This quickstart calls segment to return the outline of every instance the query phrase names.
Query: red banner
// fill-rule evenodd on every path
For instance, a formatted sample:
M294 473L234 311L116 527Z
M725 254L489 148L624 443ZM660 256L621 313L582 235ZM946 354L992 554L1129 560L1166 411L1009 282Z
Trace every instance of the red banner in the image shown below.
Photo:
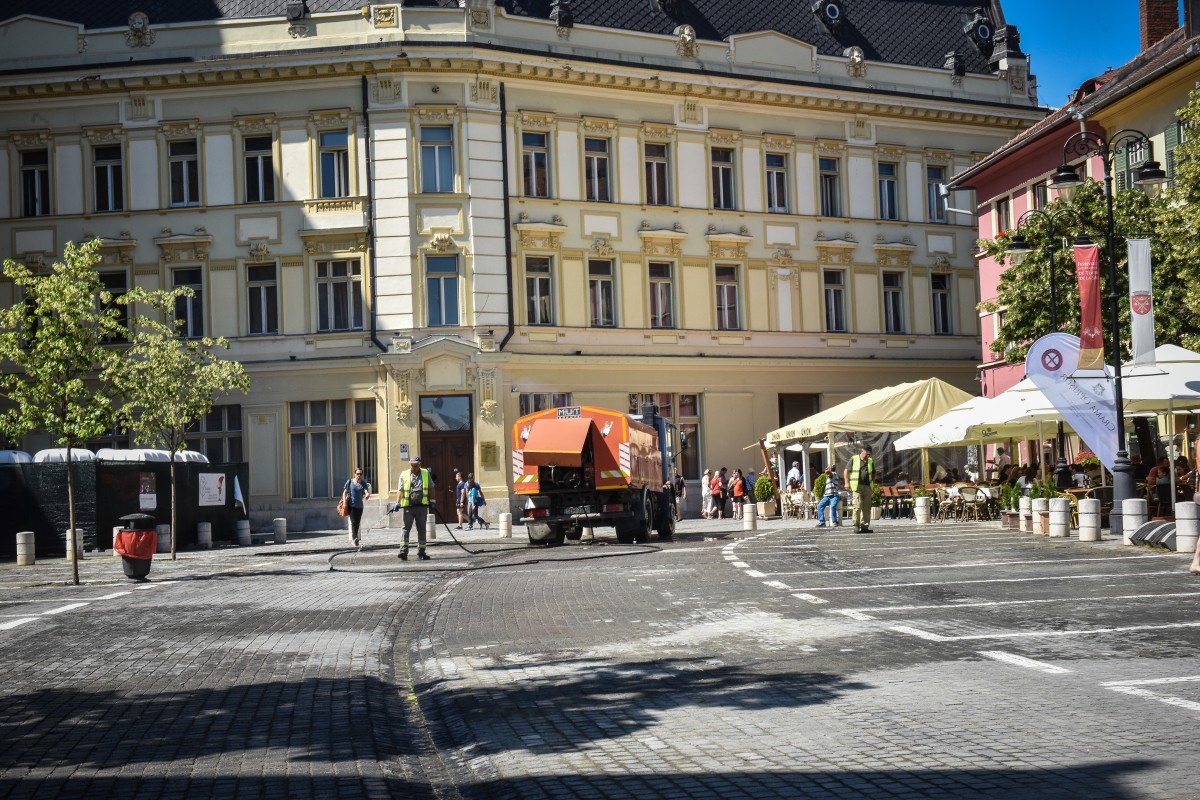
M1078 369L1089 370L1102 370L1104 366L1103 355L1103 336L1099 260L1099 245L1092 244L1084 246L1073 246L1080 295L1081 316L1080 347Z

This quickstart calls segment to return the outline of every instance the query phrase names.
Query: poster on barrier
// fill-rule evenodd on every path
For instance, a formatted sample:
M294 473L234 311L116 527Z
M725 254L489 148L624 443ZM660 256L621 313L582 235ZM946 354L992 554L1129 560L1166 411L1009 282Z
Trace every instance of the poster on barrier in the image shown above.
M225 506L226 500L225 475L220 473L201 473L197 476L199 481L198 490L198 506Z

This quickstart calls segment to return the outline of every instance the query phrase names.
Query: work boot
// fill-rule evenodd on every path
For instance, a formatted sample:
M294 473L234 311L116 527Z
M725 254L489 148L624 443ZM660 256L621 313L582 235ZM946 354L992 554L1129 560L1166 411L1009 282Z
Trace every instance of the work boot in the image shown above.
M421 560L432 560L425 550L418 550L418 558Z
M398 558L403 561L407 561L408 553L406 548L402 548L398 553Z

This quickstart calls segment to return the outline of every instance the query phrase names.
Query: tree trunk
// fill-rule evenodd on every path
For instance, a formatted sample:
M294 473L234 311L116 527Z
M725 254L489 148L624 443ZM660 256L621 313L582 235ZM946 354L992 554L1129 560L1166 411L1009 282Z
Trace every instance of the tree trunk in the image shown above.
M80 585L78 561L78 552L75 539L76 533L76 522L74 498L74 485L72 463L72 448L68 445L66 449L67 481L69 513L69 531L67 535L67 555L72 567L72 585Z
M171 497L171 512L170 516L171 534L171 559L176 561L177 543L177 502L176 479L176 453L174 449L171 452L170 475Z

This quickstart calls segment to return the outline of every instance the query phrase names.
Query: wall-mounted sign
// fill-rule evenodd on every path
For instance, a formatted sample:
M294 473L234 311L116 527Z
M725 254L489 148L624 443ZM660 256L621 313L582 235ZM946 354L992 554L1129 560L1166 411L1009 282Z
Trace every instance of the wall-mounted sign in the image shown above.
M226 501L225 475L218 473L199 473L198 502L199 506L220 506L225 505Z

